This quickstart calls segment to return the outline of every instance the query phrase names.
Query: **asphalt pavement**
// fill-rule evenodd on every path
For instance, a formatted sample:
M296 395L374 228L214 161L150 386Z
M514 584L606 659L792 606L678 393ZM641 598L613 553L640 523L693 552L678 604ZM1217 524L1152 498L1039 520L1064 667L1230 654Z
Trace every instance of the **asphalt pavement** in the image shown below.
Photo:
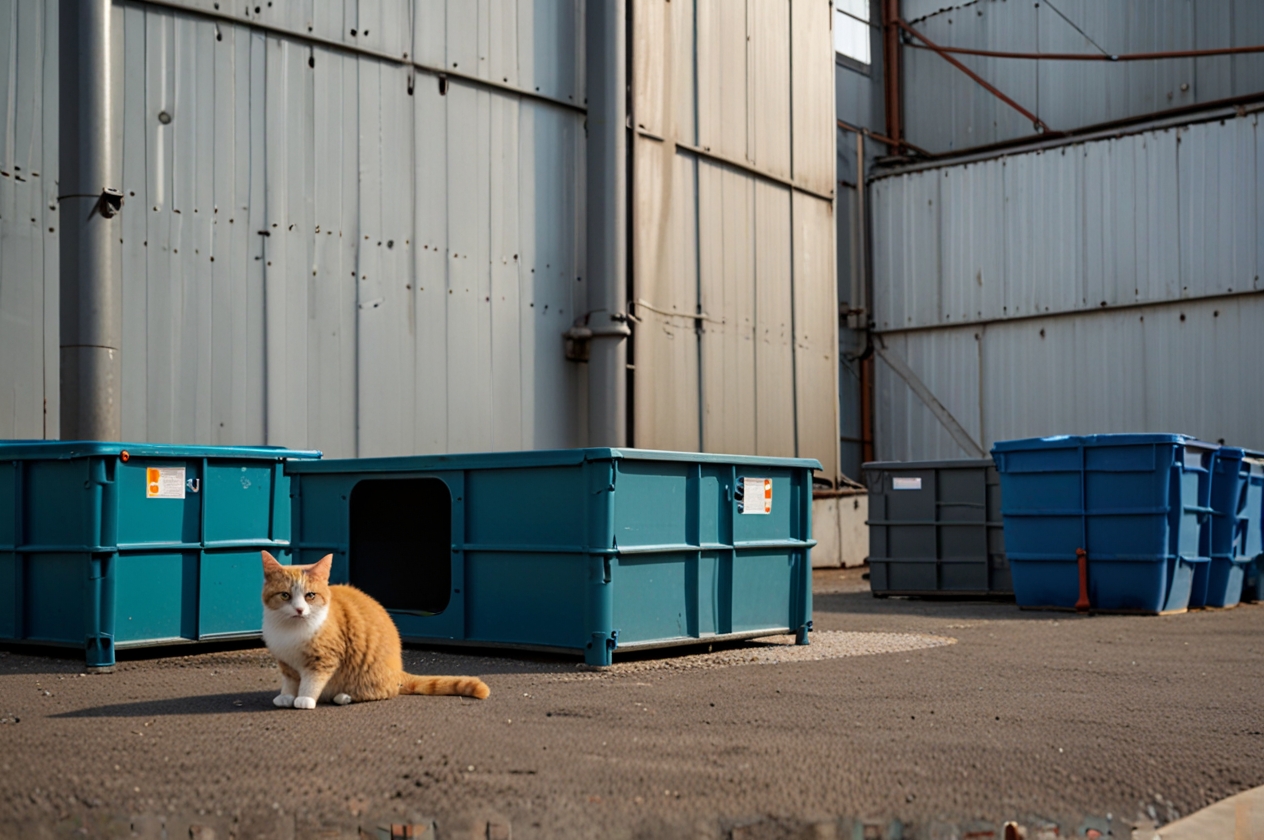
M1098 616L1019 611L1012 603L873 599L858 570L816 572L814 645L799 649L781 640L617 657L615 667L598 671L561 657L408 649L405 664L414 673L479 675L493 689L489 700L419 697L306 711L274 708L278 672L264 649L167 650L124 658L113 674L83 675L82 660L0 649L0 837L294 838L390 836L390 825L434 826L436 838L899 838L1003 837L1007 820L1022 826L1027 836L1131 836L1134 829L1166 824L1264 781L1264 605L1160 617Z

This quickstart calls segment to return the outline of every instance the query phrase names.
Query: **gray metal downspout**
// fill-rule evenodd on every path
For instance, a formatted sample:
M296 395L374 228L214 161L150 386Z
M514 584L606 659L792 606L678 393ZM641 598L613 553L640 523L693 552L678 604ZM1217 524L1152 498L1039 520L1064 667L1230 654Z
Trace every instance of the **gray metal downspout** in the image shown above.
M119 440L121 436L120 378L121 298L117 243L119 236L117 215L122 198L113 165L114 153L112 118L111 0L62 0L60 10L59 55L60 150L59 161L60 291L60 437L64 440Z
M588 325L593 334L589 364L589 445L617 447L627 445L627 339L630 334L627 316L627 125L626 0L591 0L585 5L587 121L587 221Z

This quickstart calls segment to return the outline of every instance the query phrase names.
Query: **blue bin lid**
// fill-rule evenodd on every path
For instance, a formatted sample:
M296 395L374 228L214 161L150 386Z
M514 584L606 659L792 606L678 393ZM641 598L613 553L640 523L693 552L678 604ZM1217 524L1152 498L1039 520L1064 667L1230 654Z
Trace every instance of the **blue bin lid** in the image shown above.
M1118 446L1153 444L1178 444L1209 449L1219 449L1221 445L1204 441L1189 435L1166 433L1116 433L1075 436L1066 435L998 441L993 444L992 452L1026 451L1048 449L1059 449L1084 446L1089 447Z
M65 460L96 456L119 456L125 449L131 456L169 458L243 458L273 460L286 459L320 459L322 452L312 450L294 450L282 447L266 446L217 446L89 441L11 440L0 442L0 460L34 460L38 459Z
M822 465L816 459L774 457L616 448L586 448L578 449L510 451L504 452L467 453L293 462L286 467L289 473L392 472L485 469L576 465L587 461L636 460L728 464L742 466L823 470Z

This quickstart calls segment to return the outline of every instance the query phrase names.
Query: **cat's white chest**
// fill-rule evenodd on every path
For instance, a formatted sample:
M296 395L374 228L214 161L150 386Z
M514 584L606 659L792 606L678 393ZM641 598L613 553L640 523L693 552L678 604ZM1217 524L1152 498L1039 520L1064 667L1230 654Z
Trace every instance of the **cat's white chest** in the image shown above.
M323 615L297 620L279 614L279 611L267 611L264 617L262 634L265 644L273 656L296 670L302 670L306 659L306 653L308 646L323 622Z

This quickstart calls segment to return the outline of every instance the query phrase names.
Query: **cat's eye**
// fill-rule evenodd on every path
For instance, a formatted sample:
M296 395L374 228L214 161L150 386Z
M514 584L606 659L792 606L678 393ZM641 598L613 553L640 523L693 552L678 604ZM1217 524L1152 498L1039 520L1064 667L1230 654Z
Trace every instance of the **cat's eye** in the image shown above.
M308 592L304 595L307 601L313 601L315 597L315 593Z
M286 592L282 592L280 595L281 599L285 601L290 601L291 597L290 593Z

